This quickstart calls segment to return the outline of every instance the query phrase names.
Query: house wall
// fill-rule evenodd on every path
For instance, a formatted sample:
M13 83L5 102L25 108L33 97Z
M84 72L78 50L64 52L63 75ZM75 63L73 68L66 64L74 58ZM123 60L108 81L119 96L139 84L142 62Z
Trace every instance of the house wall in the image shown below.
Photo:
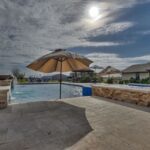
M74 74L73 72L73 77L81 78L82 77L86 77L87 76L92 77L94 73L92 72L75 72Z
M140 79L144 79L149 77L149 73L140 73Z
M125 80L131 80L129 79L133 78L135 79L136 77L136 73L122 73L122 79ZM140 79L144 79L149 77L149 73L139 73Z
M125 80L130 80L132 78L136 78L136 74L134 73L122 73L122 79Z

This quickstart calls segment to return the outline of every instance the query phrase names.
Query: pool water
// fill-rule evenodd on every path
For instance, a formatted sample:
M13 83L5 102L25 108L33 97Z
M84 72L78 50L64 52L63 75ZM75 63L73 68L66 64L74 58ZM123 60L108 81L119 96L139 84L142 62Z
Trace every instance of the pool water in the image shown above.
M54 100L59 99L59 84L36 84L32 85L15 85L13 91L12 89L11 99L11 103L15 103L39 101L50 100ZM82 96L82 87L77 86L63 85L62 86L62 98L66 98L77 97Z

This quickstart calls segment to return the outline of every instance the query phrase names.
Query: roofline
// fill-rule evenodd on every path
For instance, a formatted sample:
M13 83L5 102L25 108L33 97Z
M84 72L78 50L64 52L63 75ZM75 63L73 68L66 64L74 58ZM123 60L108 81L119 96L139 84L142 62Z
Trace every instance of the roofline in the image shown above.
M138 71L128 72L129 71L125 72L127 71L123 72L125 71L121 72L125 74L130 73L150 73L147 71L140 71L142 72Z

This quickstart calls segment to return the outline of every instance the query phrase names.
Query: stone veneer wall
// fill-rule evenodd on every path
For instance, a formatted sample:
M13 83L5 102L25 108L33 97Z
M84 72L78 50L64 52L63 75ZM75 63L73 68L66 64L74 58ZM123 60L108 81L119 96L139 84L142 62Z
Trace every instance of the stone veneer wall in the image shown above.
M93 86L92 87L92 95L94 96L98 96L112 99L120 101L124 101L134 103L139 105L150 106L150 92L145 91L141 91L128 89L122 89L109 87Z
M12 80L0 80L0 105L0 109L6 108L8 104L8 103L10 100L11 93L11 84ZM7 87L7 86L10 87L10 88L6 89L4 89L2 88L1 90L1 87Z
M13 80L0 80L0 86L10 86L12 81Z
M0 109L6 108L8 104L9 98L9 90L0 90Z

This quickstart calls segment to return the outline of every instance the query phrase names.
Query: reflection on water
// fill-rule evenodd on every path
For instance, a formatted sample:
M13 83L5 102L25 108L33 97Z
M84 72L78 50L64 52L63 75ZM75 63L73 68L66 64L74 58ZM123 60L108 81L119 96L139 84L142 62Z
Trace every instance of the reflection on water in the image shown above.
M59 97L59 84L38 84L34 85L15 85L15 86L12 92L11 102L13 103L20 102L39 101L48 100L53 99L51 100L58 99ZM81 96L82 96L82 89L81 87L66 85L62 85L62 98L76 97Z

